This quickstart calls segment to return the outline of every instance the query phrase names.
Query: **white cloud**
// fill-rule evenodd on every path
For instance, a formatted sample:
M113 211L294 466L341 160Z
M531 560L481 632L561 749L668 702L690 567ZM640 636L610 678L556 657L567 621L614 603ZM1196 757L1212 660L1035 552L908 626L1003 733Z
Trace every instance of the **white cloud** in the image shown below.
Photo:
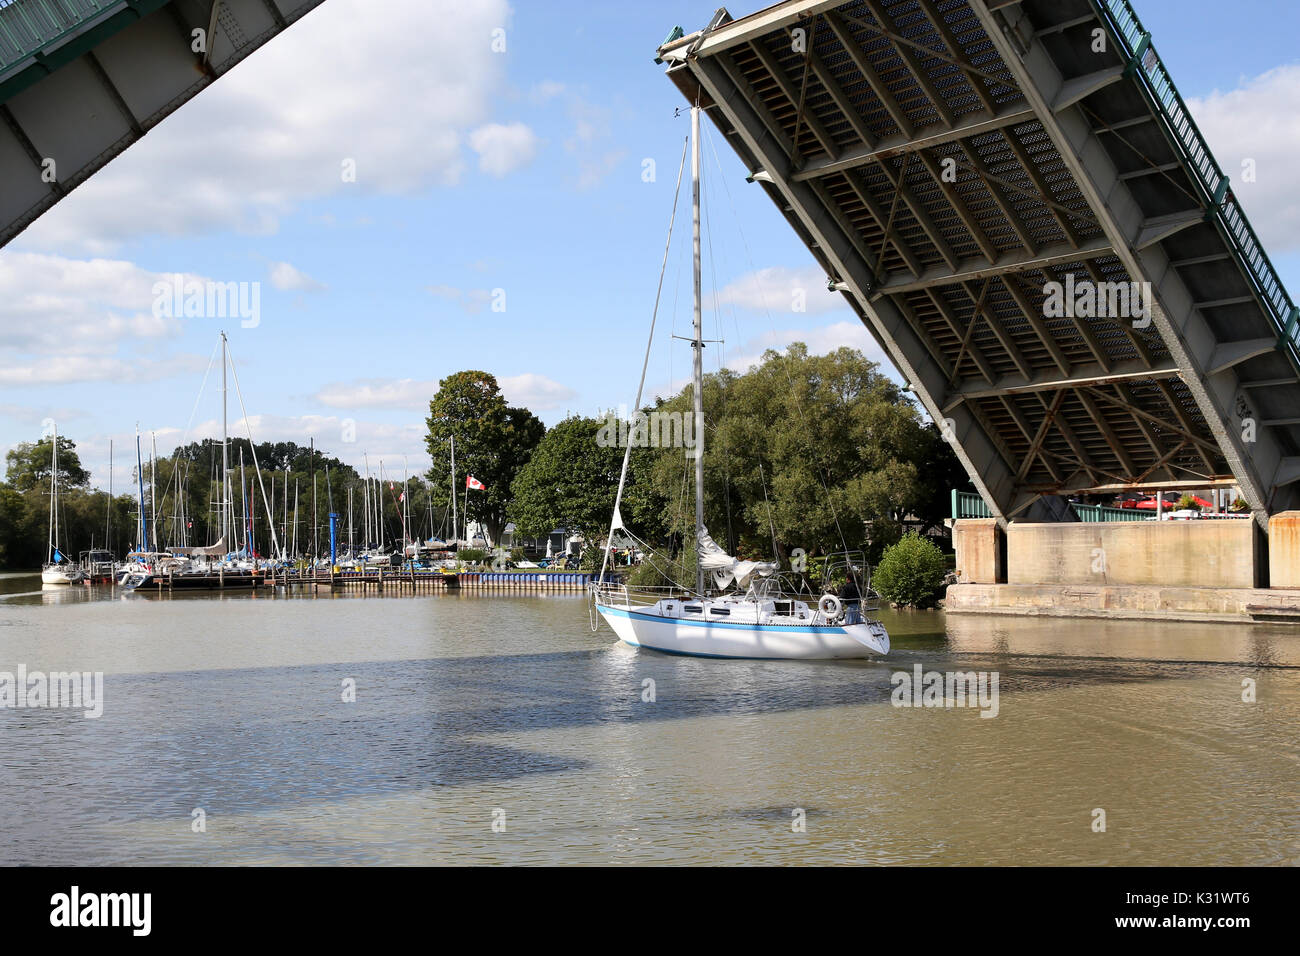
M346 383L330 383L321 388L314 397L316 401L329 407L350 409L382 407L412 409L425 409L438 390L438 382L406 378L402 379L364 379Z
M153 233L181 235L222 228L267 233L302 199L345 192L404 194L457 182L465 166L464 137L490 119L492 98L503 83L507 58L491 52L491 30L509 22L507 0L479 0L469 5L450 0L387 0L381 17L366 0L331 0L298 22L167 119L34 224L23 236L26 244L101 252L130 237ZM356 182L343 183L343 162L355 160Z
M612 138L611 123L611 111L607 108L594 104L579 96L573 96L570 103L569 113L574 125L572 134L565 141L565 148L573 157L577 171L575 185L578 190L588 190L596 187L609 176L626 155L625 150L609 145Z
M126 359L85 355L53 356L28 364L12 364L6 361L0 369L0 386L21 386L99 382L111 382L115 384L150 382L181 374L201 372L206 366L208 359L196 355L183 354L160 360L139 358Z
M325 288L323 284L302 272L288 262L276 262L271 265L270 274L270 281L275 288L284 291L319 291Z
M1300 247L1300 194L1294 189L1294 158L1300 151L1300 126L1294 119L1300 112L1300 65L1287 65L1268 71L1227 92L1216 91L1203 98L1188 98L1187 104L1223 171L1231 178L1231 186L1266 248L1273 252ZM1244 160L1254 160L1256 182L1246 182L1243 178Z
M772 329L748 340L727 354L724 363L726 368L742 374L762 362L764 353L770 349L783 352L793 342L804 342L810 355L824 355L842 347L854 348L862 352L866 358L879 364L879 371L897 381L901 381L899 374L867 329L856 317L822 326L798 329ZM677 394L691 382L690 376L684 376L673 381L659 384L649 389L649 395L667 398ZM715 371L716 367L706 367L705 373Z
M9 251L0 257L0 348L66 355L76 352L102 354L105 348L129 339L163 339L179 335L182 326L177 319L153 316L154 282L171 280L171 276L153 273L127 261L104 259L79 260L50 255Z
M465 312L471 314L481 313L493 299L494 290L480 289L463 289L448 285L432 285L425 288L432 295L438 298L458 303Z
M493 123L482 126L472 131L469 137L469 145L479 156L479 169L486 174L499 178L530 163L537 152L538 139L532 130L524 123L516 122L508 125Z
M572 389L544 376L534 373L526 373L521 375L498 379L504 397L511 405L527 408L534 412L558 409L563 403L577 397Z
M564 93L567 87L561 82L550 80L545 80L534 85L529 92L529 98L536 103L544 103Z
M344 383L331 383L321 388L314 397L320 403L332 408L351 409L384 407L425 411L440 387L437 380L397 379L361 379ZM521 375L499 378L498 383L505 399L511 405L525 407L535 412L555 409L577 395L573 390L540 374L526 373Z
M727 285L717 293L717 302L762 312L769 312L774 316L784 313L820 314L846 308L846 304L841 294L827 291L825 272L818 265L796 269L777 266L765 268L740 277Z

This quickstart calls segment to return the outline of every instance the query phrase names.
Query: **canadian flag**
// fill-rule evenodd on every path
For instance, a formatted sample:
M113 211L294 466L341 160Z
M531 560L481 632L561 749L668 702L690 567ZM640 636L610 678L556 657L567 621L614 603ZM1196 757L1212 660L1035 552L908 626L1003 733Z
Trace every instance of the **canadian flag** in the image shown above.
M485 485L471 475L467 475L466 482L466 488L473 490L485 490Z

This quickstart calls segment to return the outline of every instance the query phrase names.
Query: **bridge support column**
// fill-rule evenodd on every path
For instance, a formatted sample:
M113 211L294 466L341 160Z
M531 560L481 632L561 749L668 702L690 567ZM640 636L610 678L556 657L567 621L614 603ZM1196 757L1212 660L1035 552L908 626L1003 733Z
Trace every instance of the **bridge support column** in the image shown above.
M1287 511L1272 516L1269 521L1268 540L1268 561L1270 586L1276 588L1287 588L1300 589L1300 511Z
M1006 583L1006 536L995 518L978 518L973 519L959 519L953 522L952 537L956 554L956 569L961 583L980 584Z

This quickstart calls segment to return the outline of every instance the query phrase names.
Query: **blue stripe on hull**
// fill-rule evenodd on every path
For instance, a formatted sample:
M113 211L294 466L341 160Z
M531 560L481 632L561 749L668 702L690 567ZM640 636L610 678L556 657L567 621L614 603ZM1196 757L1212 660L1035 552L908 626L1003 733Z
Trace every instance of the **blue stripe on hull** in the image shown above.
M621 609L597 604L597 609L603 613L639 620L661 623L668 623L706 628L772 631L777 632L794 632L804 634L826 634L846 636L847 632L842 627L826 626L782 626L752 623L738 623L717 621L695 620L683 618L670 618L654 615L628 611Z

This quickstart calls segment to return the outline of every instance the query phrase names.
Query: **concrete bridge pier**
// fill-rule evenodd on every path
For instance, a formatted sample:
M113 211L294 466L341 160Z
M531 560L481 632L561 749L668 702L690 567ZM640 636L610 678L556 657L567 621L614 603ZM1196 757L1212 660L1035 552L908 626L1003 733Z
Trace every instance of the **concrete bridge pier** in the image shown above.
M1254 520L1232 520L1040 523L1011 521L1004 531L993 518L959 519L952 525L960 583L949 588L946 604L948 611L1076 616L1108 616L1181 620L1300 623L1300 510L1272 515L1265 533Z

